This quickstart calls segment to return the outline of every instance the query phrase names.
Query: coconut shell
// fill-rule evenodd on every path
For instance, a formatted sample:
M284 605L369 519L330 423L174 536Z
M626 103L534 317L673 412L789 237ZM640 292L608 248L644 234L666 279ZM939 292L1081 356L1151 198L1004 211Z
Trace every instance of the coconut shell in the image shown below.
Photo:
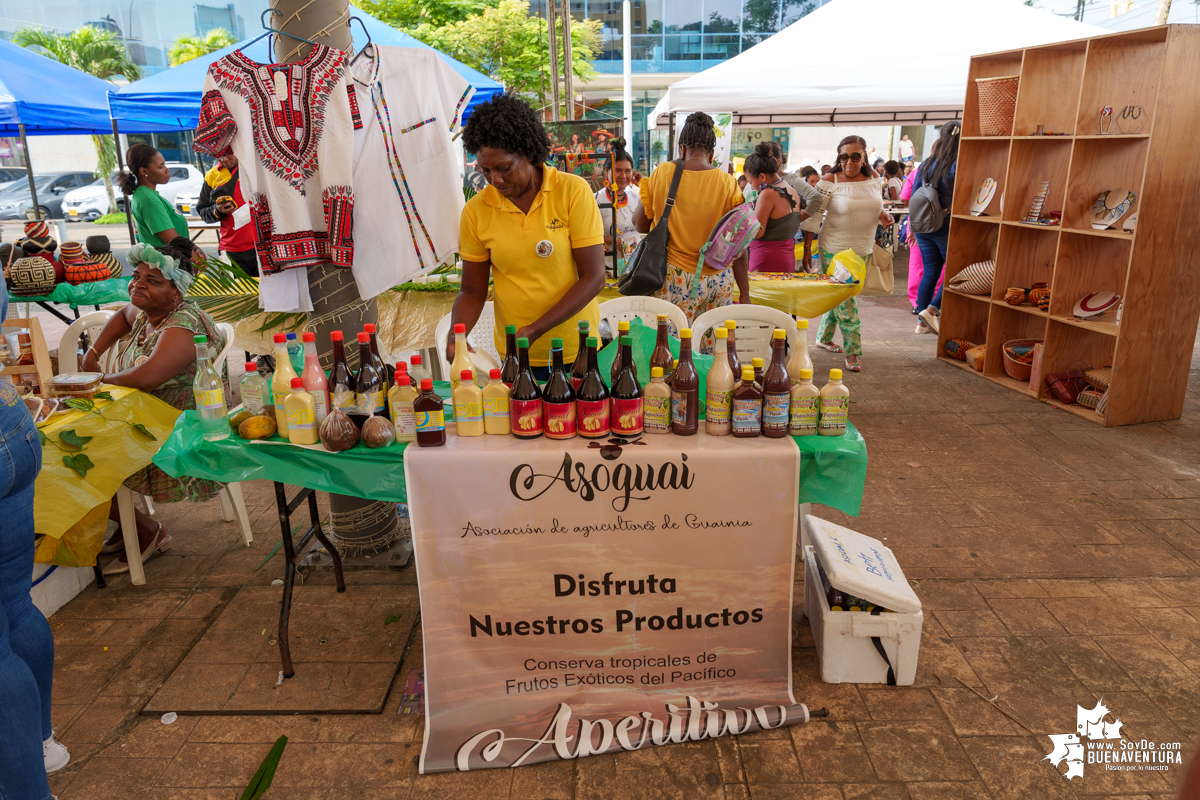
M361 433L361 439L368 448L379 448L388 446L395 441L395 426L384 416L371 416L364 422Z
M331 452L339 452L351 449L358 444L360 437L358 429L348 416L339 409L332 409L320 426L319 434L322 445Z

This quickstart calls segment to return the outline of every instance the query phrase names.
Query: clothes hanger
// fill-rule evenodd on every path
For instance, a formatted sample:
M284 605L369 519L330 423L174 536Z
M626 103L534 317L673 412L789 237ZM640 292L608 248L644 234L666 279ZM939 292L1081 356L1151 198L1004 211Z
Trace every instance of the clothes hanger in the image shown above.
M347 68L352 67L358 60L366 52L368 48L373 48L373 43L370 34L361 18L357 16L351 16L348 25L356 21L359 23L367 39L366 44L355 54Z
M273 34L283 35L302 42L317 46L316 42L284 31L275 29L268 26L266 19L269 14L277 14L282 16L282 12L273 7L269 7L260 15L260 19L264 32L248 42L238 50L243 51L251 45L265 37L269 37ZM270 42L268 42L268 47L270 51Z

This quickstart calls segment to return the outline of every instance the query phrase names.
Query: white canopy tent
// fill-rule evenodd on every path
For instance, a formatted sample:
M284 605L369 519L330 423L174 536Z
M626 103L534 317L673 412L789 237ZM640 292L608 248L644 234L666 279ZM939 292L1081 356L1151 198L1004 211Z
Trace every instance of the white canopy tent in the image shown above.
M733 111L736 126L935 125L961 117L970 56L1107 34L1112 32L1024 5L1020 0L834 0L738 56L673 84L656 106L649 120L651 129L666 126L673 111ZM904 32L903 37L880 37L880 31Z

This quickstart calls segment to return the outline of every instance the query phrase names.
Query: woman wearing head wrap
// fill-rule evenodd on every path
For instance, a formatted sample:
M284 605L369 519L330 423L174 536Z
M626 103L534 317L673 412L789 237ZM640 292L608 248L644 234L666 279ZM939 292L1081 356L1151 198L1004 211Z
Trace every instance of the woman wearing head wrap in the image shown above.
M194 278L187 248L177 244L156 248L140 243L128 250L127 258L134 271L129 287L131 303L111 317L84 358L83 370L103 372L102 357L111 348L116 348L115 367L104 375L104 383L140 389L183 411L196 408L192 387L196 371L194 335L206 335L213 354L224 348L224 340L212 319L185 295ZM152 464L126 480L125 485L135 492L151 496L156 503L206 500L218 494L219 483L187 477L171 478ZM138 533L143 559L168 548L170 540L163 527L147 516L136 511ZM107 576L128 571L122 539L118 534L101 552L122 552L121 557L103 570ZM112 504L112 518L116 520L117 506Z

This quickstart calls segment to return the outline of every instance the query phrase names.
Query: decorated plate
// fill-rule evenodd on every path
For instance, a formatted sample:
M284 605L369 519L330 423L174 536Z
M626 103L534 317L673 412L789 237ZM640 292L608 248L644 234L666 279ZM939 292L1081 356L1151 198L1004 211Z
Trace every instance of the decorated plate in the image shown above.
M979 216L987 207L991 201L997 189L997 182L993 179L989 177L984 179L978 188L976 193L975 198L970 207L970 214L974 216Z
M1118 188L1101 193L1094 202L1091 212L1091 224L1094 229L1102 230L1108 228L1125 214L1133 205L1137 198L1137 194L1124 188Z
M1077 303L1073 311L1074 316L1083 319L1099 316L1119 304L1121 297L1110 291L1101 291L1088 294Z

